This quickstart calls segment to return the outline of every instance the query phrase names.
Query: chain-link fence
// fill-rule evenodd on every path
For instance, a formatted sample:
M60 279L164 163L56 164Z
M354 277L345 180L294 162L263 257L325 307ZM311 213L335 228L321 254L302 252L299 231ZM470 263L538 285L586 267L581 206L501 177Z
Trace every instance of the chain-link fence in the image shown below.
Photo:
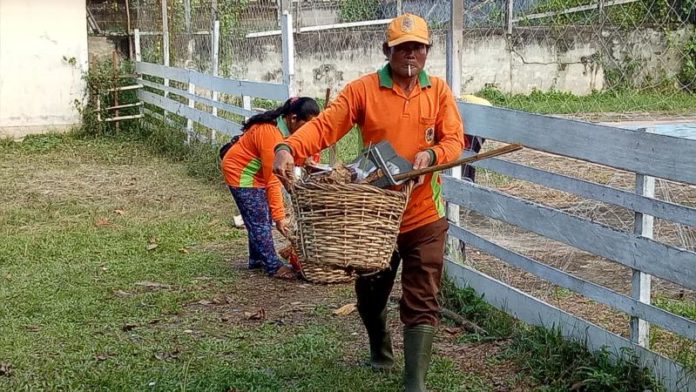
M688 112L692 100L670 99L696 90L696 0L465 0L462 93L479 93L498 103L535 111L575 114L603 111L593 100L585 100L585 107L570 96L549 95L547 105L537 99L533 108L520 99L512 99L515 94L552 91L580 96L606 91L622 92L628 97L620 107L623 112L639 111ZM432 30L434 47L429 60L431 73L444 76L445 35L450 19L450 0L165 0L171 64L212 70L213 46L212 33L214 20L220 21L219 74L255 80L279 81L281 65L280 22L282 10L293 14L297 48L297 79L300 92L314 95L328 87L338 90L348 81L379 66L383 61L380 48L386 22L400 12L411 12L427 18ZM93 0L90 5L91 18L101 31L116 32L139 28L143 36L142 49L144 58L149 61L162 58L163 18L162 0ZM662 92L662 101L649 103L644 92Z

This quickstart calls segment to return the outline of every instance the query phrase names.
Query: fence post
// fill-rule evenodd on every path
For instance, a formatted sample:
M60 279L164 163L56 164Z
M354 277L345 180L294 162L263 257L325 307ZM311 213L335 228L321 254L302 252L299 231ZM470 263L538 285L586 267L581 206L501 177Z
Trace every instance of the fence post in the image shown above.
M141 48L141 37L139 29L134 29L134 40L135 60L136 62L140 62L142 61Z
M597 5L598 12L599 16L600 32L602 28L603 29L605 24L606 18L605 0L598 0Z
M283 11L281 31L282 31L283 59L283 68L284 82L288 87L288 95L291 97L295 95L295 88L294 84L295 78L295 68L294 45L293 25L292 14L286 10Z
M252 110L252 103L251 96L242 96L243 102L243 108L248 110ZM250 118L247 116L245 116L245 121L246 121Z
M219 72L219 46L220 24L219 20L215 20L213 25L212 44L213 53L212 58L212 73L214 77L218 76ZM211 129L211 141L214 142L216 141L216 133L215 129ZM218 91L214 90L213 89L212 96L213 101L218 101ZM212 107L212 115L217 117L217 107Z
M167 0L161 0L162 12L162 26L163 48L163 65L169 66L169 38L168 21ZM164 86L169 87L169 79L165 78L164 81ZM167 111L166 113L166 109L163 113L163 118L166 122ZM168 92L164 90L164 98L168 97Z
M515 0L506 0L505 17L505 21L506 33L508 36L512 35L513 21L513 8L514 4L513 1Z
M650 304L651 300L651 276L638 270L633 270L632 275L632 297L637 300L644 303ZM645 348L649 348L649 333L650 327L649 323L636 317L631 317L631 341ZM653 238L653 224L654 220L653 216L648 215L635 211L634 230L635 234L648 238ZM655 196L655 178L636 173L636 194L651 198ZM652 130L643 128L642 131L647 132Z
M141 45L141 37L139 29L134 29L134 51L135 55L136 67L138 62L142 62ZM144 104L139 107L139 114L142 115L144 114Z
M194 134L193 131L193 121L189 118L187 118L186 133L187 131L187 144L190 144L192 138ZM190 82L190 78L189 76L188 88L187 90L189 94L195 94L195 85ZM195 108L195 102L193 98L188 98L188 108Z
M463 0L451 0L451 21L449 31L448 29L446 54L447 58L447 81L456 99L461 93L461 73L462 69L461 60L461 55L463 40L464 8ZM454 237L448 237L447 246L449 256L456 261L464 261L463 247L463 243ZM460 210L459 205L452 203L447 203L447 217L449 221L457 225L460 225ZM450 175L454 178L458 179L462 179L462 169L460 165L451 169Z
M403 12L403 4L402 0L397 0L396 3L396 16L398 16L402 14Z

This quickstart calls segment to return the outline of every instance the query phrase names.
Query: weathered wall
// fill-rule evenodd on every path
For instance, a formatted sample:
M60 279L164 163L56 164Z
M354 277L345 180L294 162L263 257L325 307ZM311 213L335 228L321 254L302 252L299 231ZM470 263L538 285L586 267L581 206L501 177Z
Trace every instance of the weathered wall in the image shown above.
M555 34L544 28L517 29L511 40L500 30L469 30L465 32L461 94L472 93L493 84L503 91L527 94L534 90L557 90L583 95L605 88L605 66L614 67L631 59L644 65L630 76L638 84L643 83L648 75L654 80L675 75L681 64L680 49L687 34L683 31L670 33L672 37L668 39L666 33L647 29L633 32L605 31L600 40L596 31L579 29ZM335 91L359 76L373 71L383 65L385 59L380 50L384 35L373 27L371 31L348 30L296 34L296 77L299 94L322 97L327 86ZM247 40L247 47L241 48L228 70L231 76L251 80L282 81L282 59L279 36ZM427 70L434 75L445 77L445 34L436 32L433 37L434 46L428 59Z
M82 98L84 87L82 73L87 70L88 62L86 16L85 0L0 0L0 136L20 137L30 133L67 129L80 121L79 115L74 106L74 100Z

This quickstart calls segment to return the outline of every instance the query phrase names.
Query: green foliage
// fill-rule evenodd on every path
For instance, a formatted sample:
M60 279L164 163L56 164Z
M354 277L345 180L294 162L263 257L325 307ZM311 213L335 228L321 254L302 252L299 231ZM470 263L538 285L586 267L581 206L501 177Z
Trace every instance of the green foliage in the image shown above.
M458 312L473 322L477 323L498 339L509 339L511 343L503 355L504 359L513 359L527 373L543 386L538 390L545 391L574 391L597 392L613 391L620 392L652 390L656 392L665 390L652 377L648 369L641 368L634 354L627 351L623 357L616 357L604 350L592 353L579 343L566 340L559 331L527 326L496 310L483 301L483 297L470 288L459 289L452 281L444 280L442 289L443 305Z
M342 22L351 22L377 19L379 10L379 0L344 0L340 2L340 8L339 15Z
M117 92L108 92L109 89L136 84L133 77L123 77L123 75L130 75L134 73L134 64L129 61L121 61L119 67L114 67L112 60L108 59L90 64L89 71L83 74L83 79L86 83L86 88L82 101L75 99L74 104L81 116L82 122L80 132L92 135L111 134L116 131L116 122L99 121L99 116L103 120L114 116L116 112L105 109L115 105L115 94L117 94L119 104L134 103L138 101L136 89ZM120 121L119 126L121 130L131 130L139 127L139 121L135 120ZM138 114L138 107L119 109L119 116Z
M670 91L657 88L640 90L623 88L613 90L595 91L585 96L579 96L555 90L544 92L536 90L527 95L504 93L494 86L488 86L476 93L476 95L489 100L493 105L540 114L568 114L618 112L643 112L673 114L693 113L693 109L696 105L696 95L674 89Z
M696 30L692 32L690 39L686 43L681 54L683 55L682 66L678 75L678 78L680 85L683 89L692 93L696 93Z
M175 127L164 123L154 118L147 117L148 124L133 135L153 152L170 160L183 164L188 174L212 184L219 184L222 180L218 154L217 145L194 138L187 143L187 135L183 127Z
M630 351L626 350L620 358L603 349L593 354L589 352L579 343L566 340L559 330L549 330L535 326L518 335L510 346L508 355L515 356L524 369L549 390L573 390L591 392L622 391L664 391L663 387L653 378L648 369L640 367L637 357Z
M656 26L666 28L673 25L681 25L687 22L694 7L694 0L684 0L681 7L674 7L672 0L642 0L631 3L605 7L605 23L612 26L629 29L634 29L641 26ZM520 25L567 26L572 25L589 25L601 23L601 16L597 8L585 11L549 16L545 18L520 21ZM531 10L529 14L567 10L574 7L595 4L595 0L547 0L540 3Z

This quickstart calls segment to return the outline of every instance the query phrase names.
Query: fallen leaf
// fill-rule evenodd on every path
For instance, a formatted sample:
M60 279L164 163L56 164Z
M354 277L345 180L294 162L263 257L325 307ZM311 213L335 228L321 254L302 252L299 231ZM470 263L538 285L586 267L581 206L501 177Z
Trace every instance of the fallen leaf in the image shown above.
M103 227L111 225L107 217L101 217L97 219L95 223L95 226L99 227Z
M122 330L126 332L134 329L138 326L137 324L133 324L129 323L122 326Z
M226 296L216 296L212 299L212 303L216 305L226 304L230 303L230 299Z
M115 211L114 209L114 213L115 213L119 215L124 215L125 213L125 211L120 209L116 209Z
M193 333L193 330L187 329L182 332L189 334Z
M122 290L117 290L112 293L117 297L121 297L122 298L131 296L133 294L124 291Z
M24 328L29 332L38 332L41 330L40 326L36 325L28 325Z
M212 302L208 300L201 300L197 302L199 303L198 304L206 306L212 304Z
M189 252L189 250L187 248L183 247L179 249L178 250L178 251L184 254L188 254Z
M334 311L333 312L334 315L341 316L346 316L350 314L356 310L356 304L354 303L349 303Z
M12 375L12 368L10 364L8 363L3 362L1 363L0 364L0 376L4 376L8 377Z
M158 244L154 243L150 243L149 245L148 243L147 250L150 251L156 249L158 246Z
M152 244L158 242L157 237L153 236L152 236L150 238L149 236L148 243Z
M246 312L244 312L244 317L249 320L261 320L265 319L266 315L265 309L262 308L260 309L254 313Z
M169 352L155 353L154 355L156 359L161 360L175 360L179 358L179 351L177 350L178 351Z
M145 281L141 281L143 282L136 282L135 285L145 287L151 289L163 289L170 288L170 286L169 285L155 282Z
M95 360L99 362L107 360L109 357L106 355L96 355L95 358Z

